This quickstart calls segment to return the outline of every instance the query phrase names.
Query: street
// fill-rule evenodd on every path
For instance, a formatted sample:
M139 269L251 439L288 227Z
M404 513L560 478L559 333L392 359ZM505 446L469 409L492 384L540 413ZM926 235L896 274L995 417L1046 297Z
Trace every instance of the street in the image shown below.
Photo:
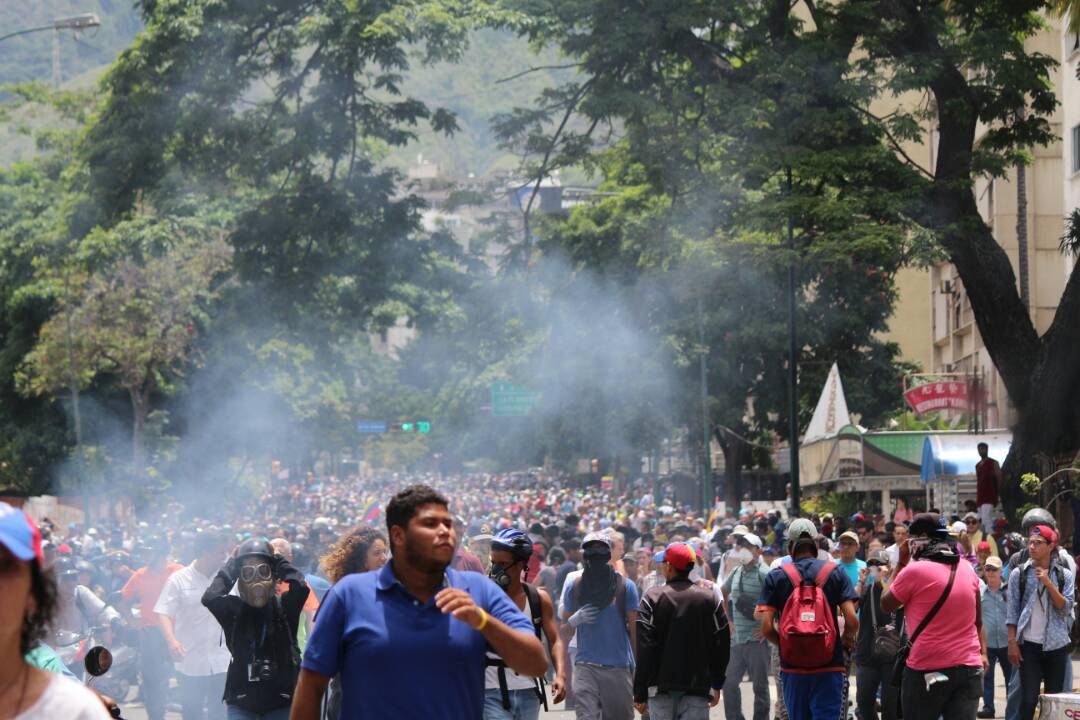
M747 680L741 684L742 700L742 710L745 718L752 718L753 706L753 693L751 685ZM137 703L125 705L123 717L127 720L146 720L146 714L142 705ZM1004 718L1005 708L1005 691L1001 683L1000 671L997 671L996 701L997 718ZM541 711L540 717L549 720L573 720L574 712L561 709L561 705L548 712ZM717 719L724 718L723 701L710 712L710 719ZM165 720L181 720L180 712L168 712ZM1080 662L1074 656L1074 677L1080 677ZM855 688L854 677L850 684L850 698L854 699ZM774 690L770 682L770 694Z

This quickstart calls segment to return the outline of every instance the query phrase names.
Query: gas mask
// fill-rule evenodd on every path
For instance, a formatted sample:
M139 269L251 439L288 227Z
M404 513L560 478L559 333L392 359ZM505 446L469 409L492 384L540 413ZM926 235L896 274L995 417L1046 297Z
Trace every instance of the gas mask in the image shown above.
M254 608L262 608L269 602L274 592L273 573L269 559L261 556L250 556L243 559L240 568L240 574L238 582L238 593L244 603Z
M498 585L501 589L506 590L512 584L512 577L507 568L512 568L514 564L507 566L503 563L493 562L488 574L490 579Z
M744 547L737 550L735 554L736 559L743 565L749 565L753 560L753 553L749 549Z
M869 576L874 580L878 580L881 576L881 568L877 566L869 566Z

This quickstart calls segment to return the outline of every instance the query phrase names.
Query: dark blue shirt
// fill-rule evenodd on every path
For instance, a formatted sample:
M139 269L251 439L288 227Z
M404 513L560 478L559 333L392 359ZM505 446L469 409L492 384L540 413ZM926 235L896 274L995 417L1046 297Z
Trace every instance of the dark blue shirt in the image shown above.
M454 720L477 720L483 716L484 663L487 644L481 633L437 609L433 598L426 603L419 602L401 584L394 573L391 560L378 572L348 575L327 592L308 641L302 667L329 677L341 673L343 693L341 718L424 718ZM450 586L463 589L492 617L529 636L533 635L532 623L499 587L480 573L446 570Z
M795 589L783 568L777 567L769 572L765 579L757 605L765 605L775 609L777 622L782 614L784 606ZM837 609L841 603L848 600L857 601L858 597L845 569L838 564L826 579L823 590L833 615L834 628L840 628L837 619ZM813 580L821 570L825 561L814 558L804 558L794 562L795 566L806 580ZM838 636L833 659L826 668L844 667L843 647ZM781 669L786 669L786 664L781 656ZM799 668L800 673L808 672L805 668Z

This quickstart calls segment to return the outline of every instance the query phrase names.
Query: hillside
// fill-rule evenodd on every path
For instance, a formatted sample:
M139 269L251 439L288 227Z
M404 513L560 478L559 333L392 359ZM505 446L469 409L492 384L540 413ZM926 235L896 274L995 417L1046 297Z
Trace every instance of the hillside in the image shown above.
M567 71L537 71L508 82L498 81L534 66L559 64L554 52L534 56L526 42L504 32L486 30L477 32L460 64L442 63L429 67L415 65L404 85L405 92L426 102L431 107L446 107L458 114L460 129L452 138L434 134L425 126L417 127L418 139L404 148L395 148L388 154L387 163L403 169L416 162L418 154L438 164L443 172L456 175L482 175L496 169L515 167L518 159L500 150L490 128L491 117L514 107L528 105L543 88L553 86ZM95 11L103 21L101 27L75 38L69 31L61 34L61 76L64 83L83 87L95 81L137 33L141 24L130 0L37 0L33 3L0 3L0 27L18 29L49 24L54 18ZM51 79L52 32L41 32L0 42L0 83L36 80L47 82ZM35 151L27 130L50 123L49 113L30 108L19 112L0 128L0 166L28 158Z

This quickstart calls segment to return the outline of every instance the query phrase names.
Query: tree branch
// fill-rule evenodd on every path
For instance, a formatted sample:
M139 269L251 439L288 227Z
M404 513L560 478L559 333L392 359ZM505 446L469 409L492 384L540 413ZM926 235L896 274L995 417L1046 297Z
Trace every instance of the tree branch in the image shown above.
M509 82L520 78L531 73L546 70L558 70L576 68L581 67L582 63L569 63L558 65L544 65L531 67L518 73L496 80L494 84L499 84Z

